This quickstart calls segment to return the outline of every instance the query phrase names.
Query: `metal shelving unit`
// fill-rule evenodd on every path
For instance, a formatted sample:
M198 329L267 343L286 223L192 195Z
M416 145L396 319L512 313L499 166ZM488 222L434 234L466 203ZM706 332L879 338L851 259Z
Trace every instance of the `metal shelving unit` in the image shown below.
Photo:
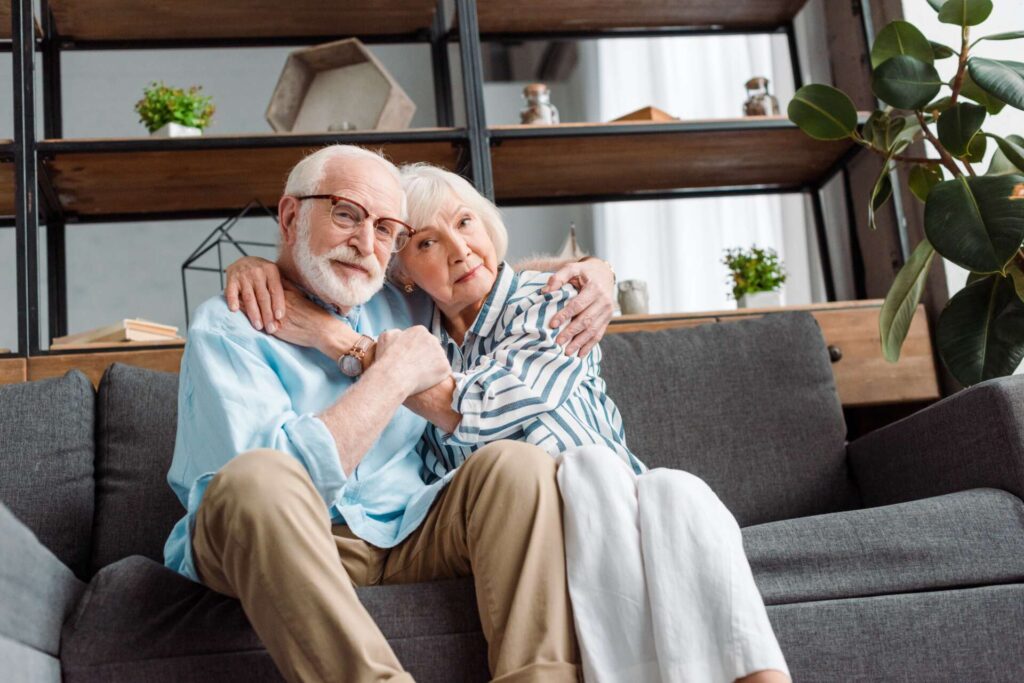
M46 356L39 339L38 225L45 221L50 337L67 333L64 233L70 223L228 217L254 197L275 204L282 175L307 149L336 141L385 147L396 161L427 160L467 175L482 192L506 206L800 192L811 197L828 300L836 298L820 196L821 187L843 169L860 149L850 143L815 143L782 117L652 124L573 124L551 127L487 126L484 108L480 42L741 33L786 34L797 88L802 81L792 20L807 0L736 0L719 2L639 0L625 12L582 0L357 0L347 3L294 0L283 13L279 3L239 0L42 0L40 22L33 21L31 0L0 0L0 20L10 3L11 40L5 43L14 61L15 141L0 141L0 215L9 208L17 232L19 356ZM367 43L416 42L430 44L438 128L336 135L251 135L174 139L139 138L72 140L62 138L61 55L63 51L296 45L313 44L355 35ZM458 42L466 126L455 128L448 45ZM218 166L254 168L245 196L216 180ZM554 148L570 150L567 157L591 170L583 175L536 162ZM39 57L42 71L44 139L37 139L32 75ZM745 168L727 167L709 150L731 144L743 150ZM602 149L617 152L618 176L601 175L596 159ZM187 170L197 164L213 169L214 183L205 177L201 196ZM622 171L622 164L645 168L645 173ZM182 171L169 184L167 171L173 167ZM759 159L750 140L766 150ZM13 202L3 195L13 183Z

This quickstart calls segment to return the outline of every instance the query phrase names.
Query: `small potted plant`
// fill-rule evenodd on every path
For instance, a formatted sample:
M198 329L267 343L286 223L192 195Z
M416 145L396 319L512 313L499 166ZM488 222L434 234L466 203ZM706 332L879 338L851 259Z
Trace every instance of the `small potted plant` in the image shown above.
M753 245L748 251L740 248L726 249L722 262L732 271L726 283L731 286L732 295L737 301L737 308L752 308L780 306L779 289L786 279L786 274L776 252L772 249L761 249Z
M193 86L187 89L169 87L162 83L153 82L149 87L145 88L143 98L136 103L135 110L139 115L141 123L146 126L153 137L188 137L201 136L203 128L209 125L215 109L211 97L201 95L201 86Z

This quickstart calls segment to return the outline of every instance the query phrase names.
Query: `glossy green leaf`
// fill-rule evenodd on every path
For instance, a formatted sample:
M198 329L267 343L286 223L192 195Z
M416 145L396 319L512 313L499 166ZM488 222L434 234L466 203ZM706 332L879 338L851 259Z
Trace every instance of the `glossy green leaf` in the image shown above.
M1024 175L1024 163L1018 165L1010 161L1000 145L1000 148L996 150L994 154L986 175L995 175L1018 174ZM1024 152L1024 138L1017 135L1009 135L1004 141L1012 143L1011 152L1014 156L1018 156ZM989 137L997 138L998 137L988 133ZM1014 151L1018 149L1022 151L1019 154Z
M877 136L884 144L884 138L878 135L883 130L882 123L888 115L881 110L876 110L870 114L861 129L861 137L867 142L874 145Z
M1013 135L1005 138L992 134L987 135L995 140L1001 152L1011 164L1020 169L1024 169L1024 140L1021 136Z
M939 12L944 4L945 4L946 0L927 0L932 7L935 11Z
M988 114L995 115L1001 112L1006 106L1005 102L992 95L980 87L971 77L969 71L965 71L963 81L961 87L961 95L966 98L978 103L985 107Z
M968 153L968 146L976 133L981 129L986 117L986 112L983 106L967 103L959 103L952 108L943 113L938 120L937 129L939 140L953 156L960 157Z
M984 22L990 15L993 9L992 0L947 0L939 11L938 17L941 22L961 26L973 26Z
M932 188L943 180L943 172L941 166L937 164L917 164L911 170L909 174L908 183L910 188L913 193L920 201L925 202Z
M942 60L953 56L957 54L953 49L943 44L934 41L930 41L930 45L932 49L933 59L938 60Z
M900 153L908 146L914 142L917 137L921 132L921 125L915 116L902 117L905 122L899 131L889 142L887 150L896 153Z
M1024 31L1012 31L1010 32L1006 32L984 36L975 40L973 44L986 40L995 41L1015 40L1016 39L1024 38Z
M871 54L872 68L876 68L890 58L901 55L911 56L929 64L933 63L935 57L931 43L913 24L905 21L898 20L889 23L879 32L872 47Z
M1024 182L1024 176L1018 175L961 177L940 183L931 190L925 206L925 232L928 239L942 256L962 267L975 272L989 272L1000 271L1024 241L1024 201L1012 198L1018 185Z
M949 96L945 96L926 105L922 109L924 113L933 115L944 112L953 106L952 98Z
M984 159L987 148L987 139L983 133L977 133L971 140L968 145L967 153L960 158L970 163L981 163Z
M897 108L913 110L923 107L937 95L943 83L933 65L909 56L901 55L886 60L872 73L872 88L876 96L883 101Z
M1015 260L1010 262L1006 269L1007 274L1010 276L1014 286L1015 292L1020 300L1024 301L1024 272Z
M993 273L978 273L972 272L969 273L966 281L965 286L968 286L974 282L985 278L991 275Z
M887 158L881 172L876 180L870 197L868 218L869 222L869 226L872 230L876 229L875 216L877 212L888 200L892 195L892 184L889 170L890 164L890 158Z
M1024 111L1024 63L1008 61L991 60L973 56L968 62L969 72L974 81L981 89L994 96L999 100Z
M887 294L880 312L879 324L883 355L891 363L899 360L900 351L921 298L927 277L935 252L931 244L925 239L920 242L897 275Z
M795 94L788 107L788 118L810 137L821 140L835 140L849 137L857 126L857 112L853 103L845 93L833 87L820 84L812 84L800 88Z
M936 342L943 361L955 378L966 387L988 379L1012 374L1024 357L1024 304L1016 293L1011 279L996 273L972 283L955 294L941 313L936 328Z

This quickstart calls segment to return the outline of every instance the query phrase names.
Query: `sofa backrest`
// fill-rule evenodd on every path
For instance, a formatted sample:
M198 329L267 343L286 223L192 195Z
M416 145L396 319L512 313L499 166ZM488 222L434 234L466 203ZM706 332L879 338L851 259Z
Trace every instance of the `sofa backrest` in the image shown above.
M114 363L107 371L100 384L97 403L95 484L96 502L91 559L92 572L129 555L141 555L163 563L163 546L173 526L185 512L166 480L173 453L176 427L178 375Z
M628 445L647 466L684 469L706 480L743 526L855 507L856 493L845 460L845 425L824 340L814 317L805 312L786 312L755 318L659 331L607 335L601 343L604 355L601 372L623 417Z
M0 500L35 534L38 539L80 578L87 578L94 505L94 419L95 395L91 383L81 372L73 371L63 377L0 387Z

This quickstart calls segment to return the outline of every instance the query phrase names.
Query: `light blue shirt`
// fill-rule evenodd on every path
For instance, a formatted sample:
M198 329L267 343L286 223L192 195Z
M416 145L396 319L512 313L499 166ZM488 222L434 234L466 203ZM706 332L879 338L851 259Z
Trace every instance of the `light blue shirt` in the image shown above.
M639 474L647 469L627 447L620 412L606 393L605 381L600 377L601 349L597 345L586 357L568 356L555 340L560 330L549 327L549 322L577 293L570 285L550 293L542 292L551 274L531 271L516 272L505 262L500 267L493 288L460 346L445 332L438 310L433 313L432 332L441 340L457 381L451 407L463 417L451 435L432 425L426 429L426 469L441 478L464 462L475 449L498 439L513 439L533 444L554 455L580 445L603 445L618 453Z
M334 523L346 523L357 536L378 547L394 547L419 526L450 475L438 479L424 471L421 439L426 422L402 406L350 476L344 475L333 436L317 415L336 402L354 381L340 372L333 361L314 349L296 346L254 329L242 312L231 312L221 296L201 304L191 325L180 371L177 436L168 481L187 511L171 532L164 549L166 566L196 581L191 541L195 517L210 479L234 456L255 448L272 448L292 455L306 468ZM365 305L352 309L344 319L357 332L375 337L385 330L407 328L414 323L409 305L397 290L388 285Z

